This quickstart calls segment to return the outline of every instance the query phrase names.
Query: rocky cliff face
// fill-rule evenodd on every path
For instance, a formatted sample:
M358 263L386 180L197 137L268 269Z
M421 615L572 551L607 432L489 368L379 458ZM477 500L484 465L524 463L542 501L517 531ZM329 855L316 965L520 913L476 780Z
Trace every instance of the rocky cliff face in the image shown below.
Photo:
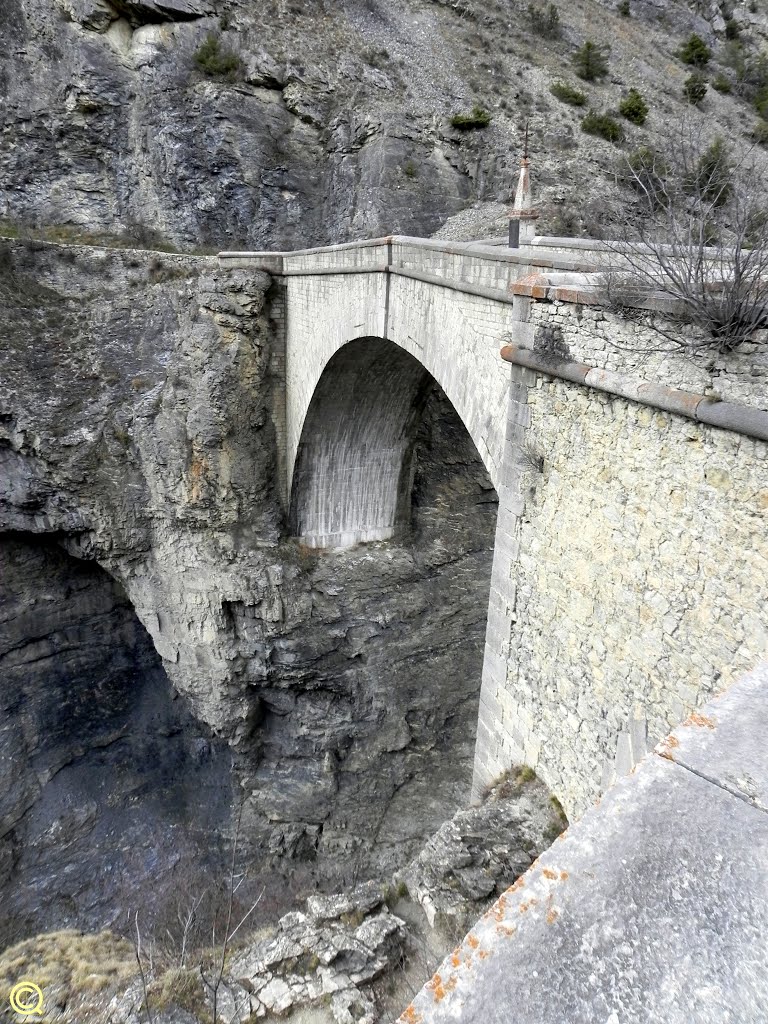
M559 234L601 226L607 198L615 195L616 146L580 130L582 112L551 97L551 82L565 78L585 91L590 107L614 109L629 87L640 88L651 108L645 127L624 123L627 148L663 142L683 111L708 133L748 135L756 123L747 86L737 81L739 61L753 64L768 33L768 19L762 5L632 0L630 17L621 17L613 0L586 0L560 5L560 34L541 35L526 5L502 0L316 0L312 2L219 0L5 0L0 15L4 131L0 143L0 213L6 232L36 224L70 239L127 235L188 248L293 248L390 233L431 234L448 220L447 235L468 237L505 231L504 207L514 188L523 129L530 120L536 194L544 228ZM700 111L684 103L681 87L690 70L674 54L690 31L699 32L715 50L712 65L733 84L730 95L710 90ZM571 56L587 37L610 46L610 75L602 83L584 84L573 75ZM450 118L479 105L493 116L488 128L456 130ZM725 45L735 29L741 33L740 57ZM214 52L201 49L212 36Z
M3 785L0 800L0 896L3 908L0 943L39 930L41 910L52 927L76 921L84 928L116 920L120 909L143 904L142 888L150 872L157 892L167 892L178 874L201 873L220 857L220 830L228 824L232 796L231 759L225 743L213 739L173 693L160 659L119 585L94 563L68 557L53 539L7 534L0 538L3 601L0 613L0 760Z
M3 246L0 297L10 329L0 360L2 448L1 528L12 533L9 558L22 566L3 578L12 608L4 629L16 683L7 693L8 743L23 730L25 686L34 701L34 737L46 730L44 708L87 666L73 692L83 736L52 744L32 740L2 764L6 786L21 791L8 810L7 885L19 884L12 868L21 846L44 873L46 831L68 828L52 787L59 762L76 760L88 793L99 756L93 751L125 733L121 756L154 764L121 780L111 798L121 814L137 788L147 792L167 779L199 796L176 816L189 824L191 850L201 827L224 833L233 826L223 807L242 806L242 846L273 880L264 912L287 905L295 891L353 881L369 872L395 868L468 796L495 517L495 495L462 424L435 384L418 427L411 528L399 541L333 553L307 552L287 536L277 482L272 402L282 383L275 378L268 275L223 274L211 259L15 243ZM70 673L57 677L58 656L25 674L41 637L65 633L74 655ZM99 898L89 889L56 923L70 923ZM50 574L56 614L50 623L36 615ZM155 760L149 750L164 728L180 738ZM69 575L89 580L82 600L68 599ZM234 759L234 802L223 766L230 751ZM212 785L218 793L201 819L201 802ZM53 732L61 734L70 706L63 703ZM112 679L110 644L125 672ZM203 765L193 767L201 741L210 744ZM100 861L96 844L84 871ZM144 736L148 716L159 723Z

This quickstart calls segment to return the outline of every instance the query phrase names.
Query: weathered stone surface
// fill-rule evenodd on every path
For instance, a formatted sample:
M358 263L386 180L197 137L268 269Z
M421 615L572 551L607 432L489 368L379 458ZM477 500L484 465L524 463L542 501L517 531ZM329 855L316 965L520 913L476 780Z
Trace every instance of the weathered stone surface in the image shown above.
M515 448L542 453L541 470L529 465L520 487L525 507L519 519L520 553L515 567L514 622L510 624L510 657L506 683L489 682L490 693L504 710L492 729L519 746L501 754L514 760L527 742L544 781L560 796L569 814L584 809L597 794L605 761L614 762L620 737L635 719L645 720L651 745L737 675L750 669L768 649L764 566L768 553L761 523L767 449L765 444L543 376L527 393L532 422ZM544 644L539 639L542 622L548 624ZM565 420L577 426L564 433Z
M384 900L381 884L371 881L354 888L350 892L326 896L318 894L309 897L307 901L307 912L315 921L326 921L338 919L344 915L360 910L367 912L382 904Z
M11 0L0 14L0 35L6 55L4 130L24 143L5 146L0 154L0 216L13 223L66 225L69 233L123 234L216 248L297 247L392 229L429 232L461 207L473 190L471 165L458 142L433 129L431 111L404 112L405 87L398 62L362 38L356 18L334 8L301 9L300 16L278 1L246 6L226 0L36 0L30 5ZM222 50L236 54L241 64L234 75L205 75L194 56L209 34L219 37ZM419 171L409 178L403 171L410 161ZM367 109L358 114L362 91Z
M546 790L539 781L513 776L493 789L481 806L459 811L430 838L414 860L396 876L423 909L430 927L442 929L454 939L476 918L491 897L503 891L511 878L517 878L566 825L559 812L548 800Z
M360 887L353 893L326 897L328 901L343 902L348 907L343 919L318 918L313 915L291 914L281 919L276 936L251 947L234 959L228 969L228 975L251 992L251 1002L257 1015L259 1007L279 1015L293 1007L319 1002L330 995L331 1018L339 1024L375 1021L375 1002L370 992L364 988L384 971L393 969L405 937L405 923L386 909L366 918L371 909L369 889L374 883L369 887Z
M749 674L708 704L706 708L694 714L658 746L657 751L667 758L764 811L768 811L768 750L764 741L768 719L768 688L765 668L761 667Z
M120 586L98 566L71 558L54 542L26 535L0 535L0 574L4 596L0 606L0 840L0 945L40 930L41 906L47 926L93 928L116 921L121 907L133 905L151 874L153 897L142 904L159 903L173 895L176 877L196 878L219 863L221 832L228 825L232 795L231 758L225 743L215 740L173 691L156 651Z
M556 330L570 359L640 380L666 385L700 394L718 394L721 399L763 409L768 408L768 355L765 349L756 347L725 354L712 353L710 357L694 360L679 352L665 351L667 347L651 329L642 323L631 322L598 308L560 301L533 302L529 319L536 332Z

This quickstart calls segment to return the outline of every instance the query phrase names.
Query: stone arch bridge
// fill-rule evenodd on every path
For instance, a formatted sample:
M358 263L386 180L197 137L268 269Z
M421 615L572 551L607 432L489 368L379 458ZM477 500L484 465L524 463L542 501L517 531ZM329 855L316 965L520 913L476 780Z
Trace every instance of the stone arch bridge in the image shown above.
M534 766L571 813L580 812L618 775L626 773L653 743L737 674L752 668L768 651L768 543L764 524L768 499L768 364L745 365L735 356L707 369L666 353L643 354L644 328L604 313L591 286L601 259L600 245L582 240L536 238L514 250L496 240L467 244L393 237L292 253L221 253L222 267L264 269L274 276L272 314L283 342L277 369L285 383L278 427L282 474L292 529L308 546L331 548L392 537L408 499L410 438L424 388L437 381L465 425L499 496L475 762L477 794L515 762Z

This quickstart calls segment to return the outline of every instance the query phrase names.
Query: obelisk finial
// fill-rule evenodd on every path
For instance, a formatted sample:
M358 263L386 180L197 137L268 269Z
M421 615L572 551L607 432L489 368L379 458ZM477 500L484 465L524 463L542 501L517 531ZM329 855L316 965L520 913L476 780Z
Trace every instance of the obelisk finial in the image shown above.
M530 241L534 236L534 222L539 216L532 206L532 198L530 185L528 145L528 121L525 122L524 145L516 194L513 207L510 211L509 246L515 248Z

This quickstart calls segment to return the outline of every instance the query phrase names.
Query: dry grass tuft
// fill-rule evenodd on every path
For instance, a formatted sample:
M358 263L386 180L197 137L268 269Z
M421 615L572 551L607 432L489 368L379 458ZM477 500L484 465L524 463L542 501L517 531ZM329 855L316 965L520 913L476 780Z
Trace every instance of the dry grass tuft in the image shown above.
M44 994L46 1016L86 1024L97 1021L106 1003L116 992L123 990L136 973L136 963L132 945L108 931L95 934L84 934L75 930L63 930L39 935L21 942L0 953L0 1000L6 1005L11 987L22 979L29 980L40 986Z

